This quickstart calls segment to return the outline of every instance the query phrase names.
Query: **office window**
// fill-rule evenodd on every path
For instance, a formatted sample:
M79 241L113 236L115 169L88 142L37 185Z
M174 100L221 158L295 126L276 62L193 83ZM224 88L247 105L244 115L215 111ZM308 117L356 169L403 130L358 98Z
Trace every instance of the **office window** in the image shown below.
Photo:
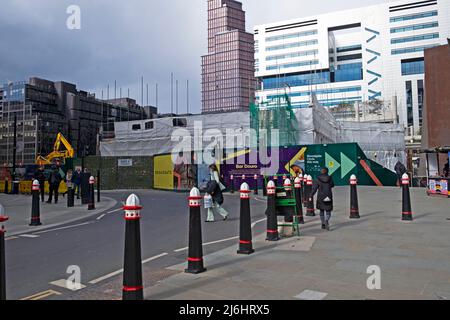
M439 44L433 44L431 45L415 47L410 47L406 48L398 49L391 50L391 54L394 55L410 53L415 52L420 52L425 50L426 49L431 48L437 46L439 46Z
M428 23L413 25L401 27L391 28L390 32L393 33L397 33L411 31L424 29L437 27L439 26L438 22L431 22L429 23Z
M410 81L406 81L406 92L407 112L407 121L408 127L414 126L413 125L413 101L412 86L412 82Z
M409 42L419 41L431 39L439 38L439 33L429 33L431 34L427 34L415 36L401 38L391 39L391 44L395 44Z
M316 35L318 31L316 30L312 30L308 31L294 33L281 35L277 36L269 37L266 38L266 42L276 41L302 37L305 36Z
M284 88L287 85L291 87L301 86L305 86L313 84L318 84L329 83L331 79L330 72L326 71L320 71L316 72L310 72L302 74L296 75L287 76L279 77L274 77L266 78L262 80L264 90L280 88Z
M419 120L419 125L422 126L423 120L423 116L424 98L424 81L422 80L418 80L417 84L418 86L418 102Z
M338 66L337 70L335 70L334 77L334 81L337 82L353 81L358 80L362 80L363 78L363 74L362 63L350 63L352 64L347 64Z
M345 52L354 51L362 50L362 45L353 45L351 46L339 47L336 49L337 53Z
M273 51L280 50L297 47L313 45L318 44L318 40L314 39L316 40L314 40L299 42L292 43L280 45L268 47L267 46L266 51Z
M290 68L305 66L317 65L320 62L317 60L311 60L309 61L304 61L292 63L285 64L273 65L266 67L266 70L270 71L271 70L283 69Z
M308 56L318 54L318 50L317 49L315 50L310 50L292 53L288 54L276 55L266 57L266 61L280 60L290 58L292 58L304 56Z
M337 57L337 61L345 61L349 60L362 59L362 54L350 54L352 55L339 56Z
M401 63L401 68L402 76L409 75L420 74L424 74L424 60L425 59L421 58L420 59L406 60L402 60Z
M439 15L437 11L430 11L428 12L418 13L409 15L401 16L394 17L390 18L390 22L393 23L395 22L406 21L423 18L435 16Z

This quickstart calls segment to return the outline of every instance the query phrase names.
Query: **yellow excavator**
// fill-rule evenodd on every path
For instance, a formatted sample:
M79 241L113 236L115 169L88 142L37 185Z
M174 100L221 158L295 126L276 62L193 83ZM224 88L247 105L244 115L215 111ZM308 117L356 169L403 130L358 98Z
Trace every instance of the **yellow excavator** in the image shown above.
M52 152L48 155L45 157L41 155L38 155L36 159L36 164L41 165L46 165L53 164L53 160L58 159L62 160L62 162L65 162L65 159L74 157L74 150L70 143L67 140L61 133L58 133L56 140L54 144L53 152ZM61 143L63 144L66 149L67 150L60 151Z

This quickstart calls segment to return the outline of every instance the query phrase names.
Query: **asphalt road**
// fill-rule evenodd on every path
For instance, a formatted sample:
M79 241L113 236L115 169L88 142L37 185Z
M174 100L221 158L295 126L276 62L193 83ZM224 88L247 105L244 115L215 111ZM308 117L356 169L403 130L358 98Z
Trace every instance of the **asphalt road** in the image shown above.
M130 192L110 192L108 196L118 200L118 206L96 216L32 234L33 238L18 237L6 241L7 285L7 299L23 299L41 293L44 299L49 289L59 293L58 299L64 299L65 294L69 295L71 292L64 288L56 286L52 282L68 278L67 268L72 265L79 266L81 270L81 284L89 286L89 282L103 277L122 268L123 264L124 236L125 224L120 202L125 201ZM156 267L166 267L185 261L187 252L179 249L187 247L188 241L188 224L189 210L187 204L188 194L157 191L136 191L144 208L141 213L141 239L143 260L163 254L166 255L149 262ZM225 195L225 207L230 213L229 219L224 222L219 215L216 223L203 223L203 243L220 242L205 247L204 254L211 253L231 245L238 240L219 241L239 235L239 195ZM252 196L252 222L264 219L265 202L260 195L259 199ZM265 222L260 221L254 228L255 234L265 231ZM202 209L203 221L207 215Z

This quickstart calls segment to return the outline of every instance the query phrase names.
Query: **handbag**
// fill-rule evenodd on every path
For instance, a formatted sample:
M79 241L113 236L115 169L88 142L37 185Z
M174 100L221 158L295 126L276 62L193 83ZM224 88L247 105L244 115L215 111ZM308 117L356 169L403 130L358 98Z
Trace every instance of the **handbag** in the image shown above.
M205 209L208 209L213 207L213 200L211 195L207 194L204 197L204 205Z

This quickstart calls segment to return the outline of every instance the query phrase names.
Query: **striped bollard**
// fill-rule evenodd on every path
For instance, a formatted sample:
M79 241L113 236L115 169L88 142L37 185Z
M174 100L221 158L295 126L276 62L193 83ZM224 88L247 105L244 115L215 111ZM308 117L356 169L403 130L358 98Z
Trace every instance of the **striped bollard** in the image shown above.
M294 180L294 184L295 194L296 204L298 220L300 224L304 224L305 223L303 215L302 198L302 187L301 183L302 179L299 177L298 177Z
M143 300L142 264L141 255L140 223L140 212L142 209L139 198L133 194L127 198L126 204L123 208L125 212L126 229L125 230L125 247L124 254L123 283L122 300Z
M307 193L307 181L308 175L306 174L304 175L303 176L303 181L302 179L303 187L303 203L304 207L308 207L307 206L309 195Z
M255 252L254 251L252 244L251 216L250 209L250 189L248 183L242 183L240 190L240 237L238 254L242 254L249 255Z
M413 221L413 216L411 202L409 185L410 181L409 177L407 173L405 173L402 177L402 220L405 221Z
M31 221L29 225L30 226L38 226L42 225L42 224L40 220L40 185L38 180L34 180L32 184L32 196L31 217Z
M3 223L9 220L9 217L6 216L4 210L3 206L0 203L0 222L2 225L0 229L0 301L2 301L6 300L6 271L5 250L5 234L6 232Z
M315 211L314 204L314 200L311 196L312 189L313 187L313 183L312 176L308 175L307 178L307 190L304 192L306 192L308 196L307 203L307 210L306 216L312 217L316 216Z
M267 185L267 209L266 213L267 217L267 234L266 241L278 241L279 239L278 227L278 223L276 211L276 187L274 181L269 181Z
M88 210L95 210L95 193L94 189L95 179L92 175L89 179L89 197Z
M191 191L188 199L189 201L190 214L189 229L189 238L188 261L188 268L184 270L186 273L197 274L207 271L204 267L203 258L202 242L201 219L201 199L200 191L194 187Z
M357 190L357 177L353 174L350 179L350 219L358 219L360 218L359 211L358 197Z
M230 193L233 194L234 194L235 191L234 188L235 190L234 185L234 175L230 175Z
M254 194L257 195L258 195L258 176L256 173L254 176L255 187L254 185Z

